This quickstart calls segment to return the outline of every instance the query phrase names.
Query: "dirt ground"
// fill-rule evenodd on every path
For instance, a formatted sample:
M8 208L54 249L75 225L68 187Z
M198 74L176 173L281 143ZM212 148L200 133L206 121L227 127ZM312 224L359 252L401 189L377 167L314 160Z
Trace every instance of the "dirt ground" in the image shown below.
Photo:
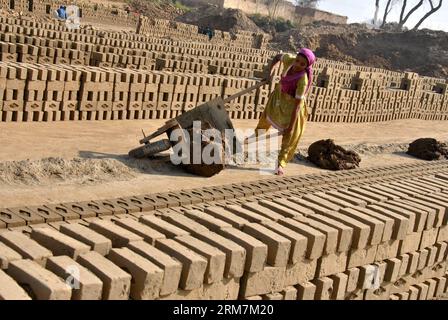
M141 128L148 134L164 124L164 120L136 121L25 123L0 123L0 194L1 200L0 207L4 207L99 199L215 185L226 184L272 177L268 163L276 158L275 150L259 164L253 163L229 167L218 175L211 178L196 177L185 173L182 169L171 164L168 155L154 159L135 160L128 157L127 152L138 145L138 140L142 137ZM442 141L448 141L446 122L440 121L400 120L384 123L360 124L328 123L308 123L296 157L287 167L286 174L293 175L324 172L304 160L307 147L316 140L331 138L337 143L361 154L361 167L394 164L413 161L420 161L405 154L409 142L422 137L432 137ZM234 120L234 126L239 129L253 128L257 122L252 120Z

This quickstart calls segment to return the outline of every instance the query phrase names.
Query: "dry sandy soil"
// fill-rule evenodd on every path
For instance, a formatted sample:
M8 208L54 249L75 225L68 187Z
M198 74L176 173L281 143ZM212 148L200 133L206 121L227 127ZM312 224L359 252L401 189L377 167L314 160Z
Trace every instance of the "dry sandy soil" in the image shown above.
M196 177L186 173L182 169L171 164L168 155L154 159L135 160L128 157L127 152L138 145L138 141L142 136L141 129L148 133L156 129L163 124L164 120L140 121L128 121L31 123L0 123L0 194L1 200L0 207L5 207L108 198L239 182L272 177L272 173L268 172L269 162L276 158L275 150L259 164L253 163L229 167L218 175L211 178ZM337 143L360 153L362 158L361 167L365 167L415 161L420 161L406 155L407 144L417 138L424 137L431 137L444 141L448 140L447 122L439 121L400 120L386 123L358 124L350 124L308 123L307 127L296 157L287 168L287 175L294 175L320 172L324 172L304 160L303 156L311 143L320 139L332 138ZM244 129L253 128L257 121L233 121L236 128Z

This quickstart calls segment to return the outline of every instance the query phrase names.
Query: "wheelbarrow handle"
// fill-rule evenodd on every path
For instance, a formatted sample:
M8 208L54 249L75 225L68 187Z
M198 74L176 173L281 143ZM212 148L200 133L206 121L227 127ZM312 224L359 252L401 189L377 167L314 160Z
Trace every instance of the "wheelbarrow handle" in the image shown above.
M269 82L268 80L263 80L258 83L237 93L228 97L225 100L224 98L224 103L227 103L241 96L259 88L266 84L270 83Z

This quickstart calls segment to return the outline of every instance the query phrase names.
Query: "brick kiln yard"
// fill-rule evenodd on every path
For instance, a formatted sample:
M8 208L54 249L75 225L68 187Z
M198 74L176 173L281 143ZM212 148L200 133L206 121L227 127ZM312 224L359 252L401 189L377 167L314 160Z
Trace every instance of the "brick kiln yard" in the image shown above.
M405 155L407 144L419 137L431 137L447 142L448 96L445 80L318 59L316 66L316 83L309 98L310 120L299 148L303 149L316 140L330 138L360 153L362 160L360 169L340 172L323 171L297 158L288 166L285 178L259 174L259 164L231 167L211 179L190 176L163 160L130 160L126 155L139 141L142 128L149 133L171 118L219 95L227 96L251 85L275 52L265 49L269 39L266 35L238 32L233 40L228 32L218 32L210 42L195 26L142 17L104 14L82 4L84 19L138 29L136 33L117 33L83 28L72 32L54 21L42 22L1 13L0 108L0 299L135 299L364 300L427 300L445 297L448 290L447 258L448 246L448 161L425 162ZM267 85L227 106L237 129L253 128L273 87ZM46 16L49 0L32 4L35 15ZM14 1L16 10L26 11L28 1ZM73 270L77 288L64 282Z

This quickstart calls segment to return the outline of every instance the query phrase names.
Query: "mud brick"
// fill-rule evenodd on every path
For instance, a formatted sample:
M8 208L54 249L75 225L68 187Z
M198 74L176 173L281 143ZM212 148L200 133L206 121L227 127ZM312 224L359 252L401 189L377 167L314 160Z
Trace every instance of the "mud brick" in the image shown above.
M361 222L366 224L371 228L371 232L369 240L369 245L376 245L382 241L384 228L384 223L380 220L368 215L364 214L361 210L357 210L357 208L345 208L341 209L341 213Z
M157 239L164 239L165 235L161 233L154 229L153 229L146 225L129 218L125 218L123 219L118 219L115 223L119 226L128 230L136 234L141 237L147 242L153 245Z
M127 212L126 205L130 205L126 202L118 200L116 201L103 200L99 200L91 201L91 203L95 206L99 206L101 209L100 213L101 212L100 216L107 215L111 215L126 214ZM122 204L123 202L123 205L119 205Z
M390 241L383 242L379 244L378 243L375 259L377 261L381 261L386 259L393 258L397 256L400 250L401 242L400 240L388 240Z
M2 285L0 288L0 300L32 300L29 296L22 287L21 287L9 276L4 272L0 269L0 283L1 281Z
M409 289L409 300L418 300L419 293L419 289L417 287L413 286L412 285Z
M443 226L439 228L439 232L437 240L437 242L446 241L448 241L448 226Z
M437 240L438 230L439 229L432 229L428 230L424 230L422 233L422 236L420 246L421 249L426 248L431 246L435 244Z
M164 275L163 270L148 260L127 248L123 248L121 249L112 249L109 254L108 257L111 261L131 274L132 278L130 296L132 299L145 300L158 298Z
M187 290L192 290L201 287L203 282L207 266L207 260L181 244L180 243L170 239L160 239L156 241L156 248L178 260L183 264L180 283L180 288Z
M80 256L77 260L77 262L89 270L103 282L103 289L102 298L105 300L127 300L129 297L131 286L131 275L121 269L109 260L96 252L90 252Z
M246 220L248 220L244 223L252 222L256 222L257 223L267 221L273 221L273 219L264 215L262 215L253 211L249 210L238 205L229 205L225 207L225 209Z
M363 201L368 204L375 204L379 202L371 198L352 191L341 189L337 191L344 195L346 195L359 200Z
M414 197L416 198L427 201L431 203L445 207L445 210L448 206L448 203L445 196L441 193L439 194L435 194L427 195L423 196L417 195ZM445 213L445 215L443 218L442 225L444 225L448 224L448 220L447 213ZM439 219L437 222L439 223Z
M71 284L73 289L72 294L72 300L100 300L102 296L102 292L103 284L100 279L93 274L88 270L67 256L61 256L57 257L52 257L47 260L46 268L67 282L71 278Z
M403 241L402 242L400 247L399 254L409 253L410 252L417 251L420 247L420 243L422 238L422 234L418 232L414 232L412 233L407 235Z
M22 259L22 256L18 253L4 244L0 242L0 269L7 269L8 267L9 262Z
M199 223L181 214L172 213L169 213L162 215L162 219L172 224L193 234L210 231L208 229Z
M18 282L29 287L35 299L44 300L70 300L72 293L72 291L70 287L55 275L35 262L30 260L18 260L10 263L8 270L8 274Z
M246 259L245 270L249 272L254 272L261 271L265 264L267 257L268 251L268 247L263 243L251 236L242 232L237 229L233 228L226 228L218 231L219 234L235 242L247 250Z
M224 272L226 256L223 252L208 244L207 243L190 236L182 236L180 237L176 237L176 241L180 242L182 244L186 247L207 259L208 263L205 273L204 283L210 284L215 283L222 280Z
M333 294L333 281L332 279L327 277L322 277L324 278L314 280L312 281L315 285L316 286L315 299L318 300L330 300Z
M61 204L46 204L45 206L44 204L44 209L47 209L63 217L64 221L75 219L79 219L80 215L70 209L65 207Z
M97 220L99 221L94 221L89 224L89 228L90 228L97 232L101 234L112 241L112 245L115 247L122 247L126 246L130 242L135 241L139 241L143 240L143 238L132 232L113 223L109 221L104 221Z
M139 212L142 210L141 209L138 205L134 204L132 200L122 199L123 198L120 198L116 199L112 199L98 201L98 200L94 201L97 202L104 206L108 205L109 208L114 208L113 213L114 211L114 214L120 213L130 213ZM120 209L122 209L126 210L124 212Z
M87 202L82 203L78 202L73 202L69 203L64 203L60 205L72 211L77 213L81 218L95 217L98 214L96 212L100 210L100 207L95 205L95 204ZM94 210L91 209L94 208Z
M429 287L428 285L424 283L422 283L414 285L415 289L416 287L418 291L418 295L417 300L427 300L427 298Z
M167 237L169 238L173 238L177 236L187 235L190 233L189 232L159 218L152 216L143 216L138 220L142 223L150 227L163 234Z
M448 252L447 250L448 246L448 243L446 242L442 242L440 243L436 243L435 246L437 249L436 263L437 262L441 262L445 260Z
M268 228L277 234L287 239L291 242L291 246L288 263L294 264L298 262L305 256L307 247L307 241L308 241L307 237L284 226L275 222L263 222L264 227Z
M224 221L232 225L234 228L241 229L245 224L250 223L250 221L238 215L233 213L230 210L226 209L230 206L226 206L225 208L211 206L213 207L209 207L205 208L205 212L216 218ZM238 206L235 207L238 209Z
M400 275L401 266L401 262L402 263L400 259L392 258L394 259L389 259L385 261L387 264L386 272L384 276L384 280L388 282L393 282L397 281Z
M108 254L108 253L112 247L112 243L111 240L81 224L76 223L74 224L61 224L59 231L64 234L85 244L91 247L90 249L104 256Z
M429 212L435 211L435 220L433 224L430 224L430 221L427 222L427 228L436 228L442 226L446 220L447 213L446 208L448 206L447 203L436 203L433 201L419 198L419 196L417 196L409 200L414 207L415 205L418 209L425 210L425 209Z
M325 244L323 254L330 254L335 253L339 245L338 241L339 237L339 230L328 225L324 220L323 224L321 221L308 218L296 217L295 220L305 224L321 232L326 236Z
M11 212L16 216L21 218L26 221L26 225L43 223L45 222L44 218L40 215L25 207L18 207L14 208L9 208L4 210L7 211Z
M318 207L314 206L314 207L320 214L338 221L352 228L353 228L352 247L357 248L362 248L366 246L369 240L372 236L371 234L373 230L368 225L346 215L342 215L333 211L323 210ZM302 203L306 203L304 200Z
M284 218L284 216L280 214L279 214L272 210L266 207L256 203L250 202L252 203L246 203L242 205L242 208L249 210L258 214L266 217L276 221L280 219Z
M297 216L300 216L301 214L295 211L291 207L285 206L282 205L277 202L273 201L261 200L263 201L259 201L259 204L287 218L293 218ZM288 203L292 205L290 206L294 206L295 205L290 202ZM276 215L272 218L275 219Z
M427 249L423 249L419 251L419 258L418 263L417 270L423 270L427 265L427 263L429 255L429 251Z
M164 271L163 281L160 290L160 295L165 295L173 293L176 291L179 284L182 269L182 265L176 260L172 258L168 255L159 250L145 242L131 242L128 246L131 250L153 263Z
M384 214L382 214L373 210L369 207L366 208L362 207L355 207L356 210L366 215L374 218L380 221L384 224L383 234L381 240L383 242L389 241L393 238L394 230L394 219L393 219L388 216ZM402 231L407 233L407 230Z
M7 228L14 227L25 226L27 221L18 215L7 209L0 209L0 222L3 222Z
M87 245L64 234L50 228L34 228L31 234L31 239L35 240L41 245L45 247L51 251L55 255L67 255L75 259L79 255L90 251L90 247Z
M310 259L314 259L322 256L324 248L326 242L326 238L325 234L312 227L293 219L282 219L277 222L282 225L306 237L308 241L307 242L307 250L306 257Z
M181 205L180 200L176 197L172 197L170 193L160 193L158 194L141 196L146 202L151 203L153 204L155 208L159 208L174 207Z
M423 223L425 220L424 225L424 229L429 229L433 227L436 217L436 212L430 208L422 206L420 206L417 204L414 205L413 202L404 200L398 200L391 203L394 205L407 209L408 211L412 211L418 213L420 213L420 217L419 222Z
M346 292L348 277L346 274L342 273L338 273L334 275L329 278L333 281L333 289L332 294L330 299L333 300L344 300Z
M402 240L407 236L405 235L412 232L414 228L415 216L413 213L406 212L406 210L402 210L399 208L394 209L392 206L386 208L386 205L371 205L367 206L367 209L377 213L377 214L393 219L394 223L393 230L392 239Z
M439 278L436 278L437 285L436 290L436 297L442 297L444 293L446 286L447 278L443 277Z
M359 277L360 273L360 269L358 268L353 268L346 270L345 273L347 276L347 285L346 290L347 292L351 292L355 291L358 287Z
M201 211L197 210L189 210L185 212L186 216L194 220L205 227L210 230L215 231L222 228L228 228L232 227L232 225L222 220L214 218L214 217Z
M256 272L246 272L241 279L241 283L240 294L243 297L247 297L256 295L265 294L272 292L278 292L284 288L285 274L285 267L266 267L260 271Z
M10 248L15 251L19 254L25 259L31 259L44 266L47 258L53 255L52 253L44 247L39 244L22 233L17 231L6 231L0 233L0 240L6 245Z
M301 284L296 285L297 291L297 300L314 300L316 293L316 285L310 282L306 282Z
M290 255L291 241L286 238L263 226L255 223L251 223L244 226L242 231L256 238L268 246L268 250L267 263L272 266L277 267L286 266Z
M377 251L377 246L368 246L364 248L361 248L351 249L348 255L347 267L350 268L356 267L372 263L376 260L375 259Z

